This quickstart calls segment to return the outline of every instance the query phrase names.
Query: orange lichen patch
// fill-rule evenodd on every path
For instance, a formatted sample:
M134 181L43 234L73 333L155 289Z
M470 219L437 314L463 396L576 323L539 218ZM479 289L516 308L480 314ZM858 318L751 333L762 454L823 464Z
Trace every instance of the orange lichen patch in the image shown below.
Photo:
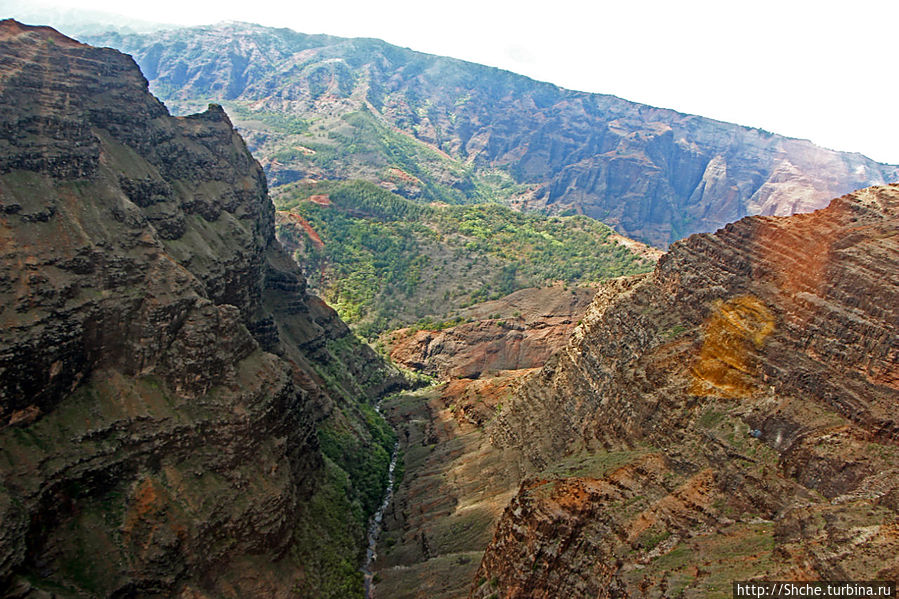
M324 243L318 234L312 227L309 222L299 215L291 212L282 213L281 213L287 220L287 221L302 228L314 246L318 249L324 248Z
M163 502L160 496L160 490L152 479L148 477L139 483L133 494L130 505L125 517L122 529L123 534L130 535L141 522L153 516L163 508Z
M698 359L691 369L692 379L690 393L699 396L719 396L729 398L747 398L756 388L757 366L757 355L767 337L773 332L775 324L773 312L760 300L750 295L736 296L721 304L706 321L702 347Z
M25 425L30 424L37 419L41 412L39 407L34 404L23 409L14 411L10 416L8 423L8 425Z
M307 198L308 201L321 206L331 206L331 201L329 195L325 194L318 194L316 195L312 195Z
M144 556L148 550L158 544L169 545L175 539L183 540L188 534L187 526L175 518L176 511L172 509L171 498L161 485L148 476L141 481L134 490L129 502L121 530L124 539L137 550L137 555Z
M629 543L634 543L639 536L658 522L658 517L650 509L639 513L635 520L631 522L627 528L627 538Z
M569 513L577 513L592 510L597 496L611 491L611 487L606 483L597 479L579 478L573 478L560 481L553 487L551 498L557 504L559 508Z

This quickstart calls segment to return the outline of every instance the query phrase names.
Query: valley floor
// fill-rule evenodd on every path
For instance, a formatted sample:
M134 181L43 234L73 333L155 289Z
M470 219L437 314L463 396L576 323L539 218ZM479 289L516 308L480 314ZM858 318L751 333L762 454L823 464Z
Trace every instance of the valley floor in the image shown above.
M491 540L495 524L517 489L518 473L493 445L477 422L477 415L496 410L496 401L507 393L510 384L526 371L511 371L486 380L459 380L392 397L384 402L381 410L396 429L400 440L401 466L393 502L385 514L383 531L378 544L378 559L374 566L376 574L373 597L448 599L467 597L485 548ZM477 406L471 400L478 397Z

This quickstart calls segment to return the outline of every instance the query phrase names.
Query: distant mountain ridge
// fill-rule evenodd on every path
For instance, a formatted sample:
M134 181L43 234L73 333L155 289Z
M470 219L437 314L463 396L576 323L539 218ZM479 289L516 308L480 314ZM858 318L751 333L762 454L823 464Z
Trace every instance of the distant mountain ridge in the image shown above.
M379 40L310 35L239 22L137 35L107 34L84 37L91 44L112 46L135 56L154 92L177 111L212 100L224 102L274 185L304 178L365 178L410 197L455 201L495 198L524 208L584 214L605 221L624 234L660 246L695 232L711 231L749 214L785 215L824 207L829 199L861 187L899 180L899 167L881 164L858 154L839 152L764 131L635 103L612 96L571 91L502 70L400 48Z

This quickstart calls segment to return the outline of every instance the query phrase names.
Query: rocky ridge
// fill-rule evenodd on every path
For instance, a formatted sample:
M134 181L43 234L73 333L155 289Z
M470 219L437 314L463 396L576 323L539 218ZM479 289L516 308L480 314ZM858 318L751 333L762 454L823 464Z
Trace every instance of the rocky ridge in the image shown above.
M374 452L379 436L357 398L373 398L400 380L370 350L357 344L333 311L307 291L300 271L274 238L274 214L263 173L219 105L189 117L175 118L147 91L147 82L129 56L81 44L47 28L27 26L8 20L0 22L0 280L0 562L0 589L14 597L123 596L329 596L337 585L362 583L352 564L360 555L363 529L349 534L348 546L331 546L333 557L306 558L317 553L315 505L341 465L321 454L317 427L345 430L351 441ZM330 514L351 531L355 478L344 479Z
M787 218L751 216L710 235L696 235L674 245L653 273L604 284L568 346L521 386L490 426L492 442L518 457L528 475L499 522L471 590L471 597L730 597L732 580L762 579L895 580L899 575L896 496L899 489L896 406L899 399L897 313L899 302L899 185L865 189L835 200L824 210Z
M500 198L522 208L585 214L611 224L624 235L662 247L691 233L711 231L749 214L784 215L825 207L830 199L858 188L897 181L897 166L880 164L858 154L838 152L764 131L630 102L613 96L571 91L497 69L395 47L378 40L309 35L243 23L230 23L140 35L103 34L86 38L93 43L113 46L134 55L157 94L172 106L191 107L210 101L222 102L235 115L272 180L279 184L305 178L364 178L408 196L432 200L465 201L480 198Z
M553 353L564 346L571 332L586 311L595 292L593 288L577 287L569 288L558 285L552 287L523 289L497 300L483 302L462 311L459 318L469 321L440 331L401 329L386 334L391 358L395 363L410 369L437 376L442 380L473 379L496 372L537 368L543 365Z

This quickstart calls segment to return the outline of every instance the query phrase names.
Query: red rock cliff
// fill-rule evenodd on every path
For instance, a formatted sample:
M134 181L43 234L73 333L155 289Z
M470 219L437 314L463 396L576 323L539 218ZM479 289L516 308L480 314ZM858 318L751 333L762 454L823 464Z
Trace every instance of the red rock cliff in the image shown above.
M531 473L506 511L483 560L471 597L529 597L730 596L732 580L761 579L895 580L899 575L899 469L899 377L899 278L899 185L864 189L833 201L828 208L804 216L746 218L710 235L696 235L674 245L652 274L609 283L603 288L567 348L524 385L493 426L492 437L497 445L519 451Z

